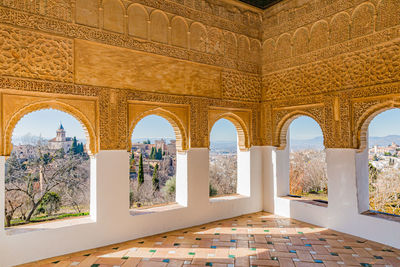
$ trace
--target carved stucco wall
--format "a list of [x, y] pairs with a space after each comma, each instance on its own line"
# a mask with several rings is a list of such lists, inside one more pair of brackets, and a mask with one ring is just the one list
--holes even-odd
[[[0, 0], [0, 97], [4, 100], [10, 93], [25, 96], [40, 94], [46, 101], [60, 101], [64, 103], [51, 106], [74, 114], [96, 114], [93, 118], [81, 121], [86, 128], [92, 127], [91, 146], [94, 153], [100, 149], [128, 149], [132, 123], [141, 116], [132, 118], [132, 103], [162, 107], [151, 109], [166, 117], [169, 111], [173, 116], [187, 121], [174, 126], [183, 130], [181, 150], [193, 147], [207, 147], [209, 143], [209, 131], [214, 117], [223, 113], [241, 127], [242, 149], [255, 145], [272, 145], [283, 148], [288, 125], [296, 116], [307, 115], [315, 119], [322, 127], [326, 147], [362, 148], [365, 144], [366, 125], [378, 111], [397, 106], [400, 90], [400, 2], [396, 0], [356, 0], [304, 1], [285, 0], [263, 12], [229, 0], [136, 0]], [[10, 114], [3, 106], [1, 113], [2, 127], [0, 131], [2, 154], [9, 154], [7, 119]], [[22, 110], [43, 107], [30, 100]], [[76, 105], [76, 98], [95, 105]], [[176, 105], [183, 108], [167, 108]]]
[[[211, 107], [247, 110], [251, 113], [246, 120], [246, 148], [262, 139], [255, 131], [261, 93], [261, 40], [261, 11], [225, 0], [207, 1], [174, 0], [168, 1], [144, 0], [140, 1], [108, 0], [0, 0], [0, 97], [2, 101], [1, 111], [0, 148], [2, 156], [11, 152], [11, 134], [18, 118], [38, 109], [53, 108], [70, 113], [79, 120], [87, 131], [91, 152], [95, 153], [99, 150], [129, 149], [133, 123], [146, 114], [156, 114], [166, 117], [177, 130], [180, 150], [185, 150], [191, 147], [208, 147], [208, 112]], [[16, 95], [25, 101], [10, 101], [10, 95]], [[138, 114], [131, 110], [142, 110]], [[144, 110], [152, 103], [150, 110]]]
[[263, 34], [262, 94], [263, 132], [265, 132], [265, 143], [284, 148], [287, 128], [291, 121], [299, 115], [306, 115], [316, 120], [321, 127], [324, 134], [325, 148], [365, 148], [368, 123], [376, 114], [389, 108], [398, 107], [398, 99], [400, 92], [400, 0], [371, 0], [299, 1], [285, 0], [263, 12]]

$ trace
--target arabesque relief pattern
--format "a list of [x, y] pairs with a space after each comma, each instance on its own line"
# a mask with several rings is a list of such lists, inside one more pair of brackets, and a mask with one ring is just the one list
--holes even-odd
[[369, 123], [375, 115], [390, 108], [398, 107], [397, 102], [400, 91], [400, 12], [400, 2], [392, 0], [355, 1], [338, 1], [288, 1], [276, 5], [263, 12], [263, 32], [262, 109], [264, 120], [261, 127], [266, 133], [266, 144], [284, 149], [288, 124], [299, 115], [306, 115], [317, 121], [324, 133], [324, 144], [326, 148], [347, 148], [364, 149], [366, 144], [366, 134]]
[[[9, 93], [30, 97], [37, 94], [50, 101], [64, 99], [63, 103], [52, 106], [78, 116], [72, 108], [76, 98], [96, 104], [86, 106], [86, 112], [96, 115], [89, 120], [93, 131], [89, 131], [93, 153], [102, 150], [128, 150], [133, 126], [132, 103], [142, 107], [150, 104], [154, 107], [139, 114], [159, 114], [182, 120], [174, 126], [182, 133], [180, 150], [208, 147], [210, 125], [216, 117], [225, 115], [235, 122], [243, 139], [241, 146], [246, 149], [256, 145], [267, 145], [284, 148], [286, 133], [291, 121], [298, 116], [307, 115], [316, 120], [323, 130], [325, 148], [349, 148], [362, 149], [365, 145], [366, 131], [369, 121], [381, 111], [399, 106], [400, 86], [400, 2], [395, 0], [381, 0], [285, 1], [262, 11], [220, 0], [169, 0], [165, 1], [147, 0], [132, 1], [106, 0], [21, 0], [0, 0], [0, 99]], [[1, 154], [8, 155], [10, 148], [9, 134], [12, 130], [4, 120], [10, 112], [2, 106], [1, 139]], [[42, 107], [33, 100], [24, 103], [34, 109]], [[103, 48], [102, 52], [96, 54], [96, 48]], [[131, 60], [139, 64], [130, 65]]]

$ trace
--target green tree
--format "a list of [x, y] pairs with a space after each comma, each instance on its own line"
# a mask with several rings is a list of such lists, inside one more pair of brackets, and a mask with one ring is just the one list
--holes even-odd
[[155, 158], [157, 160], [161, 160], [162, 158], [162, 152], [161, 148], [159, 148], [156, 153]]
[[165, 185], [162, 189], [162, 190], [164, 193], [165, 194], [171, 196], [175, 194], [176, 188], [176, 180], [175, 176], [166, 181]]
[[59, 148], [61, 149], [57, 150], [56, 155], [56, 157], [60, 159], [64, 158], [65, 154], [65, 152], [63, 148]]
[[130, 171], [131, 173], [135, 173], [135, 163], [134, 154], [132, 151], [130, 159]]
[[159, 191], [160, 187], [158, 175], [158, 170], [159, 166], [157, 163], [153, 172], [152, 182], [153, 184], [153, 190], [158, 191]]
[[217, 195], [218, 194], [218, 190], [215, 188], [210, 184], [209, 185], [209, 196], [212, 197]]
[[140, 154], [139, 165], [138, 178], [138, 182], [139, 186], [143, 184], [144, 182], [144, 176], [143, 163], [143, 159], [142, 154]]
[[153, 146], [149, 157], [151, 159], [156, 159], [156, 152], [154, 147]]
[[378, 175], [378, 171], [379, 172], [377, 168], [375, 167], [374, 167], [370, 162], [368, 166], [369, 168], [369, 172], [370, 184], [372, 183], [376, 183]]
[[77, 154], [78, 152], [78, 143], [76, 137], [74, 137], [73, 140], [72, 147], [71, 145], [70, 152], [72, 154]]
[[61, 198], [57, 193], [53, 192], [49, 192], [45, 194], [39, 207], [37, 210], [38, 213], [46, 213], [46, 214], [51, 216], [52, 215], [56, 212], [60, 210], [61, 204]]
[[78, 147], [78, 151], [80, 155], [83, 155], [84, 151], [84, 148], [83, 143], [79, 143]]

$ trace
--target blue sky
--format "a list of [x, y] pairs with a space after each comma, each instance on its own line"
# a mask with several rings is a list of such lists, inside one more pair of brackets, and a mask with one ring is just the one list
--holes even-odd
[[13, 133], [13, 137], [19, 137], [24, 136], [29, 133], [34, 136], [40, 136], [40, 135], [44, 138], [49, 139], [55, 137], [57, 128], [58, 129], [60, 122], [63, 124], [65, 130], [68, 137], [72, 137], [76, 136], [79, 140], [83, 141], [86, 140], [85, 134], [81, 125], [74, 117], [64, 112], [56, 110], [42, 110], [34, 112], [28, 114], [21, 119], [16, 126]]
[[313, 138], [322, 136], [322, 132], [320, 127], [316, 121], [309, 117], [305, 116], [301, 116], [293, 121], [290, 125], [289, 130], [290, 128], [290, 138], [293, 139], [298, 140], [311, 139]]
[[392, 109], [381, 113], [374, 118], [371, 122], [369, 128], [369, 136], [380, 137], [386, 136], [389, 135], [400, 135], [400, 109]]
[[[68, 136], [75, 136], [82, 141], [85, 140], [85, 135], [81, 125], [75, 118], [68, 114], [57, 110], [40, 110], [29, 114], [22, 118], [14, 130], [13, 137], [20, 137], [29, 133], [34, 136], [41, 136], [45, 138], [53, 138], [60, 122], [63, 124]], [[151, 115], [141, 120], [135, 128], [133, 138], [176, 138], [172, 126], [164, 119], [158, 116]], [[372, 120], [369, 128], [370, 136], [383, 136], [395, 134], [400, 135], [400, 109], [393, 109], [380, 114]], [[311, 139], [322, 135], [322, 132], [318, 124], [312, 119], [306, 116], [302, 116], [293, 121], [290, 126], [291, 138], [299, 140], [304, 139]], [[236, 129], [232, 123], [225, 119], [220, 119], [213, 127], [211, 133], [211, 142], [216, 141], [236, 141], [237, 137]]]
[[[142, 119], [136, 126], [133, 132], [132, 139], [134, 140], [146, 138], [175, 138], [175, 134], [172, 127], [167, 120], [161, 117], [153, 115], [151, 115]], [[225, 119], [221, 119], [215, 123], [212, 129], [211, 134], [211, 142], [216, 141], [237, 141], [237, 135], [235, 126], [229, 121]]]

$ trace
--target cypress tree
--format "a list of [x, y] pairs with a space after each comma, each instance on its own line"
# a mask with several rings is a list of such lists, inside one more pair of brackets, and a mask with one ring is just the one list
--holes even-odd
[[138, 182], [139, 186], [143, 184], [144, 182], [144, 177], [143, 162], [142, 154], [140, 155], [139, 164], [138, 178]]
[[70, 152], [73, 154], [77, 154], [78, 152], [78, 145], [76, 137], [74, 137], [73, 140], [72, 147], [71, 145]]
[[155, 159], [156, 157], [155, 149], [153, 146], [150, 154], [150, 158], [149, 156], [150, 159]]
[[158, 160], [161, 160], [162, 158], [162, 151], [160, 147], [156, 153], [156, 157], [154, 157]]
[[134, 154], [132, 151], [130, 159], [130, 172], [134, 173], [135, 171], [135, 165]]
[[153, 190], [158, 191], [159, 191], [160, 188], [158, 176], [158, 170], [159, 166], [160, 165], [156, 164], [153, 174], [152, 180], [153, 186]]

